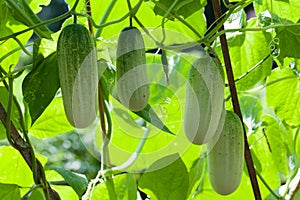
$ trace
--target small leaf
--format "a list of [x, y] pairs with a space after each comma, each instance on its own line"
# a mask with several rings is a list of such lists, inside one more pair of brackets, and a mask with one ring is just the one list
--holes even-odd
[[186, 199], [189, 186], [189, 175], [186, 167], [184, 163], [178, 154], [173, 154], [158, 160], [151, 165], [141, 177], [138, 184], [141, 189], [146, 192], [150, 190], [154, 194], [157, 199], [164, 199], [181, 200]]
[[247, 126], [249, 131], [251, 132], [259, 126], [261, 122], [261, 117], [263, 109], [261, 104], [258, 98], [254, 96], [248, 95], [243, 95], [239, 100], [243, 117], [244, 122]]
[[154, 111], [148, 103], [147, 106], [142, 110], [134, 113], [141, 117], [148, 122], [160, 129], [162, 129], [161, 130], [174, 135], [163, 123]]
[[59, 87], [58, 69], [56, 57], [56, 53], [52, 53], [33, 69], [25, 78], [23, 82], [22, 87], [24, 98], [24, 100], [28, 103], [29, 109], [30, 114], [32, 119], [32, 124], [37, 120], [46, 108], [50, 103], [54, 97]]
[[20, 200], [21, 196], [20, 198], [20, 189], [19, 189], [18, 185], [12, 184], [6, 184], [0, 183], [0, 200]]
[[72, 187], [79, 197], [81, 197], [84, 193], [88, 185], [88, 181], [86, 177], [76, 174], [63, 168], [57, 167], [53, 167], [52, 169], [58, 172], [71, 187]]

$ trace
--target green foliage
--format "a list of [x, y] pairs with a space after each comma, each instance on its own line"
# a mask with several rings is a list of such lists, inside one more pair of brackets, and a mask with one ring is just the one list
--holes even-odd
[[52, 53], [42, 61], [34, 67], [30, 73], [26, 76], [23, 82], [22, 86], [24, 98], [28, 105], [30, 114], [31, 115], [32, 125], [36, 121], [45, 109], [50, 103], [54, 97], [56, 93], [59, 88], [58, 69], [57, 64], [56, 53]]
[[280, 119], [285, 122], [291, 126], [296, 126], [297, 128], [300, 124], [300, 114], [298, 111], [300, 108], [299, 93], [300, 95], [300, 82], [299, 78], [292, 69], [288, 68], [283, 69], [275, 69], [272, 73], [270, 77], [267, 82], [269, 85], [267, 88], [266, 94], [267, 100], [267, 104], [273, 108]]
[[20, 198], [20, 191], [18, 185], [12, 184], [4, 184], [0, 183], [0, 199], [3, 200], [9, 199], [12, 200], [19, 200]]
[[[139, 180], [139, 187], [145, 192], [150, 194], [151, 198], [156, 199], [172, 199], [176, 200], [185, 199], [187, 196], [187, 191], [189, 187], [189, 177], [186, 166], [177, 153], [169, 156], [165, 157], [154, 162], [144, 173]], [[158, 183], [157, 180], [161, 180]]]
[[[217, 37], [222, 33], [226, 33], [232, 67], [240, 105], [247, 133], [247, 139], [258, 176], [258, 182], [263, 199], [288, 199], [292, 189], [299, 183], [300, 151], [300, 100], [300, 53], [299, 20], [300, 4], [299, 0], [230, 0], [222, 19], [226, 20], [225, 32], [218, 31], [218, 27], [208, 32], [209, 23], [208, 15], [204, 15], [205, 6], [213, 1], [199, 0], [154, 0], [90, 1], [92, 16], [88, 16], [85, 1], [67, 0], [67, 5], [74, 10], [43, 23], [37, 15], [43, 7], [49, 4], [50, 0], [35, 1], [31, 0], [0, 0], [0, 102], [6, 113], [9, 103], [12, 105], [10, 118], [19, 135], [13, 135], [18, 148], [12, 148], [7, 141], [4, 115], [1, 115], [0, 132], [0, 199], [49, 199], [42, 188], [43, 182], [38, 183], [30, 165], [33, 155], [43, 164], [37, 167], [47, 176], [45, 180], [59, 195], [61, 199], [84, 199], [87, 195], [94, 199], [114, 199], [131, 200], [140, 198], [139, 190], [143, 191], [152, 199], [206, 199], [227, 200], [253, 199], [253, 194], [248, 172], [245, 166], [240, 185], [234, 193], [223, 197], [214, 191], [209, 182], [207, 160], [207, 151], [205, 147], [191, 144], [185, 136], [183, 122], [185, 108], [187, 79], [190, 66], [205, 50], [213, 58], [217, 65], [225, 71], [222, 46]], [[88, 128], [76, 129], [69, 124], [64, 111], [57, 71], [56, 50], [57, 43], [61, 30], [53, 33], [46, 27], [61, 20], [65, 21], [62, 27], [75, 21], [87, 28], [89, 23], [97, 51], [98, 65], [98, 76], [105, 112], [97, 111], [97, 118]], [[145, 43], [147, 71], [149, 80], [150, 94], [148, 104], [142, 111], [131, 112], [118, 101], [116, 87], [116, 55], [117, 39], [122, 29], [131, 24], [141, 31]], [[225, 109], [234, 110], [225, 72]], [[247, 20], [244, 8], [253, 2], [255, 17]], [[13, 80], [13, 89], [14, 101], [9, 102], [9, 90], [11, 86], [8, 77]], [[30, 40], [33, 33], [40, 39]], [[299, 191], [294, 198], [299, 199]], [[163, 61], [159, 52], [163, 52]]]
[[99, 184], [95, 187], [92, 196], [93, 194], [93, 199], [98, 199], [101, 195], [101, 199], [106, 200], [114, 199], [119, 200], [126, 200], [137, 199], [137, 189], [136, 182], [135, 178], [133, 174], [127, 173], [129, 174], [124, 174], [118, 175], [112, 179], [105, 182]]
[[79, 197], [81, 197], [85, 191], [88, 184], [88, 180], [84, 177], [69, 171], [59, 167], [54, 167], [53, 169], [59, 173], [64, 179], [67, 183], [69, 185], [73, 188]]

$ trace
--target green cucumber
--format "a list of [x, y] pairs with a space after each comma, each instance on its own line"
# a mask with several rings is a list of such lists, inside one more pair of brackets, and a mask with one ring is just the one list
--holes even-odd
[[150, 95], [146, 62], [145, 50], [144, 41], [141, 32], [135, 27], [125, 27], [121, 32], [118, 39], [116, 65], [117, 87], [117, 91], [118, 97], [121, 103], [126, 107], [132, 111], [139, 111], [145, 108], [148, 103], [149, 97]]
[[218, 193], [224, 195], [230, 194], [234, 192], [239, 185], [241, 180], [243, 170], [244, 158], [244, 137], [242, 124], [238, 116], [234, 112], [230, 111], [226, 111], [225, 118], [224, 126], [222, 126], [222, 130], [218, 138], [216, 137], [207, 143], [208, 159], [208, 167], [210, 182], [214, 190]]
[[96, 99], [98, 78], [97, 67], [97, 61], [95, 45], [93, 40], [88, 30], [83, 26], [79, 24], [71, 24], [65, 27], [64, 27], [59, 36], [57, 47], [57, 59], [59, 71], [59, 76], [62, 95], [64, 108], [68, 120], [75, 128], [84, 128], [91, 124], [95, 120], [96, 114]]
[[195, 61], [191, 67], [189, 71], [186, 92], [186, 104], [184, 118], [184, 124], [185, 134], [188, 139], [193, 143], [199, 145], [207, 143], [216, 133], [221, 117], [223, 111], [224, 103], [223, 101], [224, 97], [224, 80], [221, 72], [214, 62], [208, 55], [205, 55]]

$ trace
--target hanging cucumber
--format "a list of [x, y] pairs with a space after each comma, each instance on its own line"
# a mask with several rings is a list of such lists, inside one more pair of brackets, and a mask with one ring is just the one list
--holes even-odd
[[244, 137], [242, 124], [239, 118], [235, 113], [230, 111], [226, 111], [224, 125], [221, 132], [220, 136], [215, 141], [214, 139], [207, 143], [208, 159], [208, 167], [210, 182], [214, 190], [219, 194], [226, 195], [234, 192], [239, 185], [241, 180], [243, 170], [244, 158]]
[[97, 62], [95, 45], [89, 31], [83, 26], [79, 24], [71, 24], [65, 27], [64, 27], [59, 36], [57, 47], [57, 57], [59, 72], [59, 76], [65, 112], [68, 120], [75, 128], [85, 128], [93, 122], [96, 116], [96, 95], [98, 78], [97, 69]]
[[201, 145], [207, 143], [215, 134], [219, 124], [223, 110], [224, 88], [224, 79], [222, 78], [222, 74], [220, 70], [216, 65], [214, 61], [207, 55], [205, 55], [194, 62], [189, 71], [188, 78], [186, 93], [186, 103], [184, 119], [184, 124], [185, 134], [190, 141], [195, 144]]
[[135, 27], [125, 27], [121, 32], [118, 39], [117, 52], [116, 68], [117, 84], [117, 91], [118, 97], [121, 103], [126, 107], [132, 111], [139, 111], [145, 108], [148, 103], [149, 97], [150, 95], [146, 62], [145, 50], [144, 41], [141, 32]]

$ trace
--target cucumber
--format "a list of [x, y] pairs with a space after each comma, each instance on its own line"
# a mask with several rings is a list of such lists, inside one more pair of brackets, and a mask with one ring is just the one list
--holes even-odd
[[91, 124], [95, 120], [96, 114], [96, 99], [98, 78], [96, 50], [94, 42], [88, 30], [83, 25], [77, 24], [70, 24], [63, 28], [59, 36], [57, 47], [57, 59], [59, 71], [59, 76], [62, 95], [64, 108], [68, 120], [75, 128], [84, 128]]
[[117, 90], [118, 97], [121, 103], [126, 107], [132, 111], [139, 111], [145, 108], [148, 103], [149, 97], [150, 95], [146, 62], [145, 50], [144, 41], [141, 32], [135, 27], [125, 27], [121, 32], [118, 39], [116, 64]]
[[243, 170], [244, 158], [244, 137], [242, 124], [238, 116], [234, 112], [230, 111], [226, 111], [224, 125], [221, 132], [219, 138], [215, 138], [207, 143], [208, 159], [208, 169], [210, 182], [214, 190], [221, 195], [225, 195], [233, 193], [239, 185], [241, 180]]
[[186, 137], [193, 143], [199, 145], [207, 143], [216, 133], [221, 117], [223, 111], [224, 105], [223, 98], [224, 100], [224, 80], [222, 76], [221, 72], [212, 59], [208, 55], [204, 55], [204, 56], [196, 60], [191, 67], [189, 71], [186, 92], [186, 102], [184, 118], [184, 128]]

